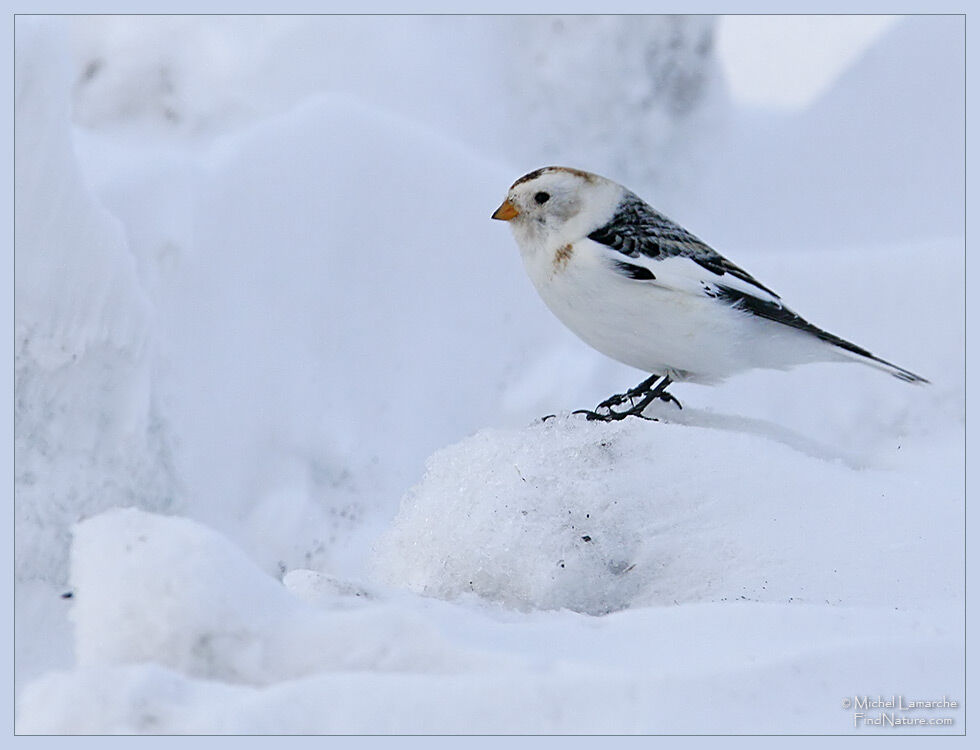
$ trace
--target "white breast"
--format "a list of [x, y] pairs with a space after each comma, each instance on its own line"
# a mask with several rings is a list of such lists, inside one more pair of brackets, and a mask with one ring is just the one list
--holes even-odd
[[[702, 293], [699, 286], [688, 282], [690, 260], [681, 258], [645, 263], [658, 278], [653, 281], [639, 281], [625, 277], [611, 268], [609, 250], [587, 238], [568, 245], [521, 249], [525, 267], [540, 296], [557, 317], [584, 341], [607, 356], [648, 373], [670, 374], [673, 379], [707, 383], [717, 382], [734, 373], [754, 367], [784, 367], [825, 357], [826, 348], [787, 329], [726, 306]], [[671, 275], [685, 277], [671, 283]]]

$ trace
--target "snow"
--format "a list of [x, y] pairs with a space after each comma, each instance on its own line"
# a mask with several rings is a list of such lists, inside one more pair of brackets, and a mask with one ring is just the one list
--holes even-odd
[[[495, 397], [555, 323], [540, 314], [532, 291], [508, 282], [521, 272], [515, 255], [501, 256], [488, 232], [474, 238], [472, 229], [509, 175], [457, 146], [448, 146], [423, 127], [339, 96], [311, 99], [294, 110], [218, 142], [209, 156], [190, 221], [195, 246], [210, 250], [186, 261], [186, 271], [162, 299], [169, 373], [162, 388], [173, 428], [185, 441], [177, 465], [194, 497], [221, 498], [220, 508], [199, 508], [197, 516], [210, 521], [241, 515], [240, 540], [256, 548], [271, 567], [322, 564], [334, 538], [411, 484], [427, 454], [501, 415]], [[454, 197], [450, 213], [442, 197], [450, 180]]]
[[264, 684], [289, 680], [327, 670], [442, 671], [446, 649], [427, 623], [417, 622], [415, 616], [379, 604], [370, 614], [359, 609], [322, 613], [305, 606], [274, 579], [263, 573], [223, 536], [184, 518], [157, 516], [133, 509], [116, 509], [79, 524], [74, 535], [71, 585], [78, 600], [70, 615], [75, 625], [75, 656], [80, 667], [153, 661], [188, 675], [220, 681]]
[[488, 127], [487, 102], [503, 99], [508, 83], [496, 67], [469, 64], [466, 76], [454, 75], [446, 60], [491, 60], [519, 27], [513, 20], [474, 17], [366, 16], [173, 16], [161, 17], [88, 16], [79, 18], [72, 28], [71, 53], [81, 74], [73, 94], [75, 119], [86, 127], [208, 140], [271, 115], [287, 111], [310, 96], [325, 91], [355, 95], [361, 101], [433, 127], [455, 138], [497, 149], [506, 145], [501, 129]]
[[[163, 517], [132, 509], [111, 511], [78, 525], [73, 555], [77, 667], [68, 673], [50, 673], [27, 686], [20, 701], [20, 731], [71, 733], [244, 733], [586, 732], [822, 731], [830, 722], [847, 728], [839, 701], [858, 685], [872, 693], [902, 683], [941, 695], [959, 668], [960, 622], [956, 602], [946, 599], [926, 608], [735, 601], [643, 608], [596, 618], [565, 611], [523, 614], [471, 601], [462, 606], [389, 592], [370, 598], [351, 591], [312, 603], [297, 600], [216, 533], [186, 519]], [[895, 660], [895, 653], [916, 653], [917, 659]]]
[[[827, 90], [864, 50], [903, 18], [892, 15], [795, 15], [791, 17], [775, 15], [744, 14], [723, 16], [719, 19], [717, 38], [718, 55], [732, 96], [740, 103], [773, 109], [802, 109]], [[780, 59], [779, 67], [773, 65], [773, 59]]]
[[[688, 408], [683, 415], [666, 414], [658, 425], [631, 422], [612, 425], [588, 423], [581, 417], [563, 417], [520, 430], [485, 430], [432, 456], [422, 483], [409, 493], [379, 552], [380, 574], [391, 583], [430, 596], [454, 599], [467, 592], [515, 608], [564, 608], [595, 615], [638, 606], [734, 601], [906, 606], [918, 602], [951, 599], [962, 588], [961, 549], [943, 545], [962, 512], [963, 478], [946, 473], [950, 455], [962, 455], [956, 434], [943, 438], [893, 424], [904, 457], [900, 470], [894, 458], [881, 456], [880, 465], [850, 466], [828, 449], [798, 435], [777, 433], [764, 422], [747, 424], [730, 415]], [[915, 534], [896, 539], [896, 526], [878, 522], [882, 517], [914, 518], [927, 486], [933, 493], [929, 515], [916, 524]], [[756, 465], [759, 455], [766, 455], [766, 470]]]
[[63, 29], [33, 20], [18, 23], [17, 68], [16, 234], [17, 256], [15, 283], [17, 305], [15, 323], [16, 369], [15, 440], [18, 501], [16, 505], [16, 559], [19, 577], [65, 580], [69, 524], [74, 519], [122, 503], [164, 510], [174, 501], [168, 447], [161, 433], [150, 372], [151, 312], [119, 221], [103, 209], [87, 190], [72, 153], [67, 100], [70, 71], [63, 50], [66, 43]]
[[[963, 218], [965, 107], [964, 37], [961, 22], [954, 16], [922, 16], [897, 23], [842, 74], [835, 84], [805, 110], [779, 118], [745, 112], [735, 119], [730, 145], [717, 155], [704, 179], [701, 205], [711, 234], [704, 239], [713, 242], [716, 232], [737, 247], [827, 247], [955, 236]], [[803, 149], [826, 158], [799, 158]], [[737, 175], [737, 189], [733, 190], [725, 175]], [[727, 208], [724, 212], [713, 210], [719, 203]]]
[[515, 84], [508, 121], [522, 123], [522, 133], [510, 143], [508, 155], [530, 165], [570, 163], [601, 174], [616, 174], [621, 182], [640, 188], [668, 185], [673, 195], [696, 189], [706, 167], [699, 155], [716, 131], [724, 126], [729, 109], [718, 62], [713, 54], [716, 19], [706, 16], [532, 16], [516, 26], [514, 50], [502, 63], [502, 75]]
[[[751, 114], [732, 105], [712, 57], [693, 55], [710, 21], [584, 24], [580, 19], [382, 18], [106, 17], [17, 21], [16, 516], [17, 558], [17, 731], [24, 733], [407, 733], [859, 732], [840, 700], [851, 695], [963, 698], [964, 303], [962, 200], [962, 113], [952, 101], [962, 63], [958, 19], [926, 17], [899, 22], [813, 106], [793, 116]], [[507, 231], [488, 218], [511, 180], [553, 158], [621, 178], [774, 288], [806, 318], [932, 380], [914, 388], [866, 367], [834, 365], [744, 374], [718, 387], [674, 386], [685, 409], [658, 404], [655, 422], [591, 423], [571, 414], [644, 377], [585, 348], [536, 298]], [[628, 106], [615, 118], [651, 126], [616, 131], [586, 105], [611, 74], [583, 67], [579, 55], [605, 47]], [[669, 80], [704, 75], [702, 97], [687, 115], [671, 114]], [[640, 40], [679, 37], [677, 58], [658, 58]], [[962, 732], [965, 716], [952, 710], [953, 726], [912, 730]], [[930, 102], [928, 110], [905, 107], [895, 91]], [[542, 63], [522, 39], [540, 31]]]

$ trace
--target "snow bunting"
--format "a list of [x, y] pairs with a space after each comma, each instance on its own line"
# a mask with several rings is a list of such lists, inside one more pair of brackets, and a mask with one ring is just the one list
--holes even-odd
[[[673, 380], [712, 384], [752, 367], [784, 369], [800, 364], [821, 361], [854, 361], [875, 367], [911, 384], [928, 381], [810, 323], [785, 306], [777, 294], [619, 184], [594, 174], [566, 167], [544, 167], [517, 179], [491, 218], [510, 222], [527, 272], [544, 302], [566, 326], [600, 353], [653, 375], [631, 390], [611, 397], [586, 414], [589, 419], [615, 420], [638, 415], [655, 399], [678, 402], [665, 389]], [[618, 412], [612, 408], [628, 402], [630, 407]]]

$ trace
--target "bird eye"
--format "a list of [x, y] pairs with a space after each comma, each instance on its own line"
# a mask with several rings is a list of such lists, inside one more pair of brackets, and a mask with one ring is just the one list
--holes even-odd
[[539, 204], [543, 204], [550, 199], [550, 195], [546, 192], [542, 192], [535, 193], [534, 200]]

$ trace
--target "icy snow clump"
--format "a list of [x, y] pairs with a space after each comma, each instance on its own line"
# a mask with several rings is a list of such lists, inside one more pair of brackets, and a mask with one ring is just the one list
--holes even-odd
[[687, 408], [683, 424], [631, 420], [616, 424], [590, 423], [579, 417], [560, 417], [519, 430], [484, 430], [431, 456], [423, 481], [408, 493], [392, 528], [377, 544], [376, 572], [382, 579], [429, 596], [452, 599], [470, 593], [518, 609], [568, 609], [596, 615], [635, 606], [728, 601], [846, 603], [859, 604], [954, 596], [959, 582], [957, 552], [942, 543], [961, 509], [957, 491], [937, 493], [915, 536], [896, 546], [893, 528], [879, 522], [881, 515], [912, 517], [921, 503], [921, 491], [895, 470], [851, 467], [805, 450], [805, 445], [761, 424], [757, 435], [706, 412]]

